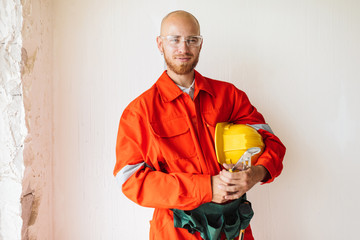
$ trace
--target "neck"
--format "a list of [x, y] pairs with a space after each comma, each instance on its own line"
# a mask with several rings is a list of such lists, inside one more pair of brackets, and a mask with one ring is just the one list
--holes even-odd
[[195, 74], [193, 69], [190, 73], [181, 75], [177, 74], [174, 72], [168, 69], [167, 72], [168, 76], [177, 84], [179, 85], [187, 88], [190, 87], [194, 79], [194, 76]]

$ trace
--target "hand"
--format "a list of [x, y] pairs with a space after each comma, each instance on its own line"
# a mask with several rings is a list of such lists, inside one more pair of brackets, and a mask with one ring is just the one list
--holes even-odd
[[227, 192], [221, 189], [227, 185], [220, 179], [220, 173], [219, 175], [213, 176], [211, 177], [212, 191], [212, 202], [219, 203], [223, 203], [229, 200], [224, 199], [227, 194]]
[[[221, 196], [226, 200], [234, 200], [239, 198], [245, 193], [251, 189], [255, 184], [263, 180], [267, 176], [268, 172], [265, 167], [259, 165], [257, 166], [252, 166], [246, 170], [242, 171], [234, 172], [230, 172], [226, 170], [222, 170], [219, 175], [221, 182], [217, 184], [220, 189], [227, 194]], [[232, 165], [223, 164], [226, 169], [231, 169]]]

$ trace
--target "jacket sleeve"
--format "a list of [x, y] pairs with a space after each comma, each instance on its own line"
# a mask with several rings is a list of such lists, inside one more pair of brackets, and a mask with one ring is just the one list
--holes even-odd
[[279, 176], [283, 168], [282, 162], [286, 151], [285, 147], [278, 137], [274, 135], [269, 125], [266, 123], [264, 118], [250, 102], [246, 94], [242, 91], [235, 88], [234, 99], [235, 105], [232, 114], [232, 119], [235, 119], [235, 123], [247, 124], [254, 127], [262, 135], [265, 146], [264, 152], [262, 154], [258, 159], [255, 165], [261, 165], [265, 167], [268, 171], [270, 175], [269, 179], [264, 179], [263, 183], [269, 183], [273, 181], [277, 176]]
[[125, 110], [120, 121], [116, 146], [116, 163], [113, 174], [122, 187], [122, 191], [129, 199], [142, 206], [157, 208], [175, 208], [183, 210], [191, 210], [206, 202], [210, 202], [212, 198], [211, 179], [211, 175], [181, 173], [167, 173], [160, 171], [160, 167], [156, 165], [156, 161], [150, 159], [156, 159], [156, 156], [149, 156], [150, 149], [153, 141], [150, 135], [149, 124], [145, 121], [141, 115], [133, 111]]

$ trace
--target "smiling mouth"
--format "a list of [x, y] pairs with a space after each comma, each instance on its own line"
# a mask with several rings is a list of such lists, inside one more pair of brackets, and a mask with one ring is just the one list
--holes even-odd
[[182, 61], [186, 62], [184, 61], [188, 61], [192, 58], [190, 57], [178, 57], [175, 59]]

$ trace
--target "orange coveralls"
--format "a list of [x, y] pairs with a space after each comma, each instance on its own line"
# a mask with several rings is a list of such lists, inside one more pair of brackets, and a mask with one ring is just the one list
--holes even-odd
[[[214, 131], [217, 122], [232, 122], [238, 124], [248, 124], [258, 129], [264, 140], [266, 147], [264, 152], [257, 161], [256, 165], [263, 165], [272, 176], [264, 182], [270, 182], [279, 175], [282, 169], [282, 160], [285, 153], [285, 147], [277, 137], [271, 133], [271, 129], [264, 130], [262, 126], [267, 126], [263, 117], [250, 103], [246, 94], [231, 84], [207, 78], [195, 71], [195, 86], [194, 99], [192, 100], [188, 94], [182, 92], [170, 78], [165, 71], [153, 86], [129, 104], [121, 116], [118, 133], [116, 148], [116, 163], [113, 174], [122, 186], [122, 191], [129, 199], [142, 206], [155, 208], [153, 218], [150, 224], [150, 239], [172, 240], [176, 239], [189, 240], [201, 238], [199, 233], [191, 234], [185, 229], [174, 227], [172, 207], [183, 210], [191, 210], [212, 200], [211, 176], [218, 174], [221, 169], [217, 161], [214, 145]], [[250, 226], [245, 230], [245, 240], [253, 239]]]

